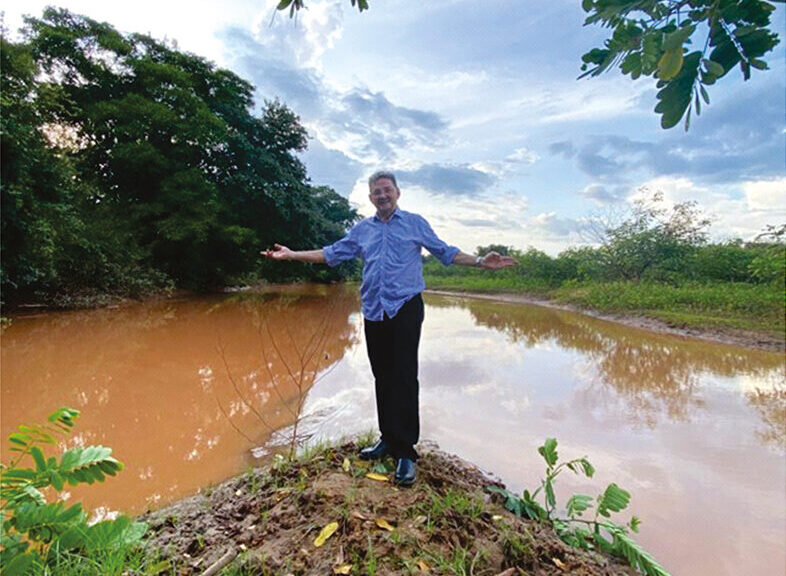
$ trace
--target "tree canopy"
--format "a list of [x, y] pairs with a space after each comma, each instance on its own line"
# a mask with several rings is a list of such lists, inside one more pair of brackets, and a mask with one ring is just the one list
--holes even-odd
[[89, 291], [130, 293], [167, 284], [192, 288], [219, 287], [261, 273], [269, 278], [328, 276], [337, 272], [300, 266], [265, 268], [257, 252], [277, 240], [299, 248], [333, 242], [358, 216], [347, 200], [329, 188], [312, 186], [296, 153], [305, 149], [308, 135], [295, 114], [279, 101], [266, 102], [259, 113], [254, 115], [253, 86], [233, 73], [142, 34], [123, 35], [109, 25], [59, 9], [48, 8], [41, 18], [27, 18], [22, 42], [14, 43], [2, 38], [2, 66], [2, 292], [6, 302], [36, 295], [47, 297]]
[[[779, 43], [778, 35], [769, 29], [771, 15], [778, 0], [582, 0], [582, 8], [588, 14], [584, 25], [598, 25], [611, 30], [611, 35], [601, 47], [593, 48], [583, 55], [581, 69], [585, 72], [578, 77], [597, 76], [616, 67], [634, 80], [642, 76], [650, 76], [657, 80], [657, 102], [654, 111], [661, 116], [661, 126], [665, 129], [674, 127], [684, 118], [685, 131], [689, 129], [692, 113], [701, 114], [702, 102], [707, 106], [710, 101], [707, 88], [738, 65], [744, 80], [749, 80], [753, 69], [765, 70], [769, 67], [763, 57]], [[304, 0], [280, 0], [277, 10], [288, 10], [292, 18], [304, 6]], [[361, 12], [368, 9], [368, 2], [364, 0], [350, 0]], [[704, 48], [691, 50], [702, 38]]]

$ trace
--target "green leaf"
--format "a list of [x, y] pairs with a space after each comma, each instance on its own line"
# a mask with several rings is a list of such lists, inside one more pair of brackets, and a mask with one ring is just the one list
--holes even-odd
[[583, 469], [585, 476], [589, 478], [592, 478], [595, 472], [595, 469], [588, 459], [582, 457], [579, 461]]
[[44, 496], [38, 489], [31, 485], [27, 485], [22, 488], [22, 492], [31, 500], [37, 504], [41, 506], [46, 505], [46, 500]]
[[670, 52], [679, 51], [680, 55], [682, 52], [682, 46], [695, 30], [695, 26], [691, 25], [687, 25], [677, 29], [673, 32], [664, 35], [662, 46], [663, 50]]
[[709, 96], [706, 90], [703, 85], [699, 84], [699, 88], [700, 92], [702, 98], [707, 105], [710, 101]]
[[594, 4], [593, 0], [582, 0], [582, 7], [583, 11], [588, 12], [592, 10]]
[[517, 495], [505, 489], [494, 486], [490, 486], [486, 489], [492, 493], [496, 493], [504, 496], [506, 500], [504, 505], [506, 509], [512, 512], [518, 516], [523, 516], [524, 514], [523, 502]]
[[630, 500], [630, 494], [614, 483], [610, 483], [607, 487], [604, 493], [598, 499], [598, 514], [608, 518], [611, 512], [618, 512], [626, 508]]
[[140, 542], [143, 538], [148, 528], [148, 524], [144, 522], [133, 522], [122, 532], [122, 540], [124, 545], [128, 546], [132, 546]]
[[614, 552], [624, 557], [634, 569], [638, 569], [648, 576], [669, 576], [668, 572], [645, 550], [636, 542], [620, 529], [609, 528], [609, 530], [612, 536]]
[[88, 527], [83, 524], [78, 524], [64, 531], [56, 540], [57, 545], [60, 549], [67, 550], [85, 547], [86, 540], [85, 540]]
[[49, 422], [61, 424], [69, 428], [74, 426], [76, 420], [81, 411], [65, 407], [58, 410], [51, 414], [48, 418]]
[[96, 481], [103, 481], [106, 475], [112, 475], [123, 469], [123, 464], [111, 456], [112, 449], [99, 445], [85, 448], [77, 447], [63, 453], [58, 470], [70, 484], [81, 482], [91, 484]]
[[2, 484], [10, 484], [17, 483], [20, 481], [26, 481], [35, 479], [36, 475], [34, 471], [30, 469], [17, 469], [13, 468], [3, 472], [1, 477], [2, 481]]
[[30, 451], [30, 452], [36, 464], [37, 470], [38, 472], [42, 472], [46, 470], [46, 461], [44, 456], [40, 448], [33, 446]]
[[694, 83], [698, 74], [698, 66], [700, 58], [700, 52], [693, 52], [686, 57], [683, 67], [679, 75], [671, 81], [661, 81], [657, 84], [660, 89], [657, 95], [658, 102], [654, 111], [662, 115], [661, 126], [666, 129], [670, 128], [676, 125], [685, 113], [691, 101]]
[[4, 563], [3, 570], [3, 576], [22, 576], [31, 572], [32, 572], [33, 567], [36, 557], [33, 553], [26, 553], [15, 556], [9, 561]]
[[725, 72], [724, 68], [720, 63], [716, 62], [711, 59], [704, 59], [702, 62], [709, 73], [716, 77], [722, 76]]
[[640, 524], [641, 524], [641, 520], [637, 517], [633, 516], [628, 524], [633, 532], [638, 533]]
[[547, 480], [545, 483], [545, 489], [546, 499], [548, 506], [552, 508], [556, 506], [556, 499], [551, 480]]
[[279, 4], [277, 6], [277, 10], [283, 10], [287, 8], [292, 2], [292, 0], [280, 0]]
[[558, 459], [557, 449], [557, 440], [554, 438], [547, 438], [543, 446], [539, 447], [538, 451], [544, 459], [550, 468], [554, 467]]
[[567, 501], [566, 507], [566, 511], [571, 518], [582, 515], [582, 513], [592, 506], [592, 497], [587, 495], [575, 494]]
[[681, 49], [677, 50], [667, 51], [664, 53], [658, 62], [658, 77], [662, 80], [667, 81], [672, 79], [678, 75], [682, 68], [684, 60], [683, 54]]
[[62, 476], [55, 470], [50, 473], [50, 482], [55, 489], [59, 491], [63, 489], [64, 484], [64, 480]]
[[26, 447], [31, 440], [31, 437], [25, 434], [17, 433], [12, 433], [9, 437], [9, 441]]

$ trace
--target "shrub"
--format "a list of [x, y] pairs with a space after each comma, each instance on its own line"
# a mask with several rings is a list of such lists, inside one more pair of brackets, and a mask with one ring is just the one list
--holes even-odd
[[[81, 555], [85, 557], [121, 546], [130, 546], [142, 539], [146, 528], [145, 523], [133, 522], [125, 516], [88, 525], [86, 515], [79, 502], [68, 507], [61, 501], [48, 501], [44, 492], [61, 492], [65, 485], [100, 482], [123, 469], [123, 464], [111, 456], [112, 449], [102, 446], [76, 447], [63, 451], [59, 460], [54, 457], [46, 458], [41, 446], [55, 443], [55, 434], [69, 432], [79, 414], [77, 410], [63, 408], [50, 415], [46, 424], [39, 426], [19, 426], [18, 431], [10, 435], [11, 451], [20, 454], [10, 465], [0, 464], [0, 508], [2, 512], [2, 527], [0, 531], [0, 563], [6, 576], [47, 573], [60, 563], [61, 556]], [[22, 467], [21, 462], [30, 459], [33, 467]]]

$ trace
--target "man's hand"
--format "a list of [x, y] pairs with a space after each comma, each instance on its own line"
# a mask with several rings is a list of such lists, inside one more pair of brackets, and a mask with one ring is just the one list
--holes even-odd
[[514, 265], [517, 263], [515, 259], [509, 256], [503, 256], [494, 251], [491, 251], [482, 258], [480, 265], [482, 268], [494, 270], [509, 267]]
[[276, 260], [293, 260], [293, 251], [287, 247], [279, 244], [274, 244], [274, 250], [267, 250], [259, 252], [265, 257]]

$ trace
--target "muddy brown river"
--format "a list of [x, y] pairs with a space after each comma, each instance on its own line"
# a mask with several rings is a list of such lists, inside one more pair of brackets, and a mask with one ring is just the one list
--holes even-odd
[[[546, 437], [557, 437], [561, 459], [587, 455], [598, 471], [594, 479], [560, 476], [557, 501], [564, 502], [574, 492], [597, 494], [612, 480], [633, 494], [629, 511], [644, 519], [638, 539], [674, 576], [786, 575], [786, 359], [780, 354], [661, 335], [571, 313], [539, 307], [427, 294], [420, 369], [422, 437], [500, 477], [514, 491], [538, 486], [544, 466], [536, 450]], [[2, 335], [1, 433], [4, 439], [20, 424], [41, 422], [56, 408], [67, 405], [83, 411], [74, 432], [60, 446], [100, 444], [112, 447], [127, 469], [105, 483], [67, 494], [101, 517], [118, 512], [138, 513], [194, 493], [261, 463], [290, 439], [296, 419], [301, 439], [335, 439], [375, 428], [373, 388], [366, 355], [356, 287], [302, 285], [217, 296], [154, 301], [101, 310], [29, 314], [18, 317]], [[11, 459], [4, 440], [2, 459]]]

